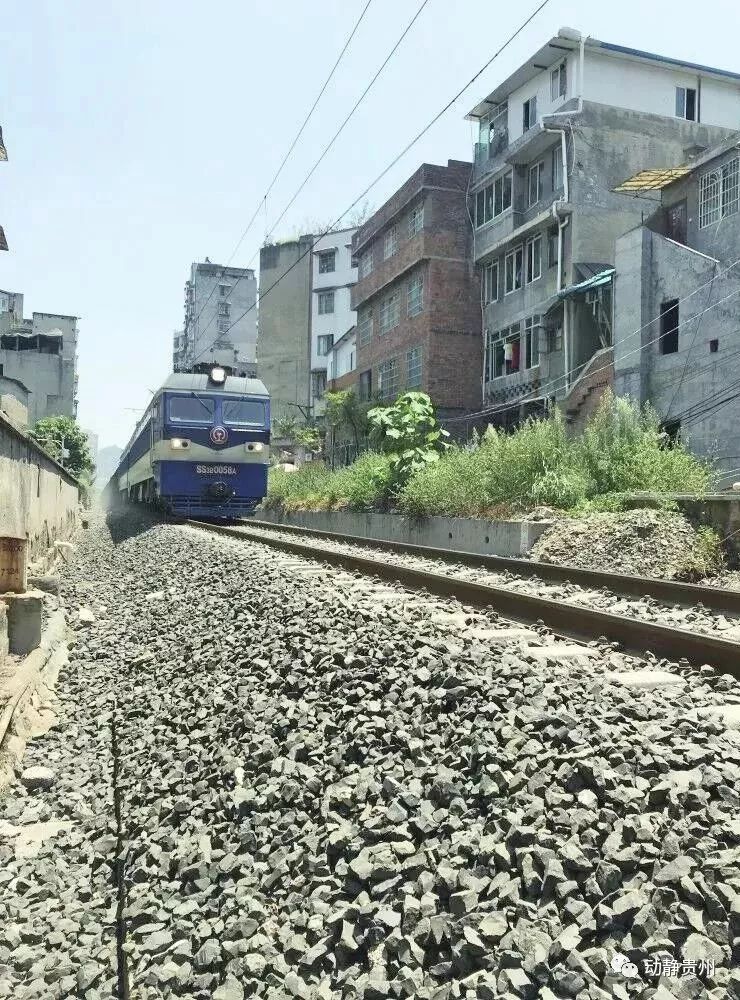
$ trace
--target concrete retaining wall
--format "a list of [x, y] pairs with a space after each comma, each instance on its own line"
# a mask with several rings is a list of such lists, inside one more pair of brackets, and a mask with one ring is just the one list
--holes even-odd
[[41, 558], [56, 540], [67, 538], [74, 531], [79, 503], [79, 490], [77, 482], [52, 459], [26, 434], [0, 415], [0, 536], [28, 539], [27, 556], [29, 561]]
[[721, 538], [730, 565], [734, 568], [740, 567], [740, 494], [713, 494], [700, 499], [690, 496], [676, 496], [679, 508], [692, 523], [698, 526], [703, 525], [713, 528]]
[[300, 512], [288, 514], [259, 510], [257, 519], [275, 523], [335, 532], [342, 534], [485, 554], [515, 557], [525, 555], [551, 522], [497, 521], [471, 518], [435, 517], [413, 519], [392, 514], [336, 512]]

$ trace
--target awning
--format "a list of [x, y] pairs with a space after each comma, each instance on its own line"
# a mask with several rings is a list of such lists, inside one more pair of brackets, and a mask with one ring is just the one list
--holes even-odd
[[678, 166], [680, 167], [649, 169], [643, 170], [613, 189], [614, 193], [637, 193], [645, 191], [660, 190], [690, 173], [693, 168], [688, 166]]
[[559, 300], [600, 287], [611, 283], [615, 272], [615, 268], [610, 268], [600, 272], [585, 280], [579, 283], [568, 286], [557, 293]]

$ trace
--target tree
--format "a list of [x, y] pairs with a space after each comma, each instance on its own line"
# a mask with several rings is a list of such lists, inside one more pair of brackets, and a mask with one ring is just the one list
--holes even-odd
[[325, 413], [325, 421], [335, 434], [341, 428], [348, 428], [352, 434], [356, 448], [359, 454], [361, 439], [367, 435], [368, 429], [368, 414], [371, 404], [360, 401], [352, 389], [346, 390], [330, 391], [325, 393], [326, 408]]
[[30, 431], [31, 437], [39, 443], [44, 449], [49, 454], [74, 476], [78, 478], [84, 473], [92, 474], [95, 468], [89, 448], [87, 436], [73, 418], [65, 416], [54, 416], [40, 419]]
[[391, 457], [391, 490], [396, 491], [402, 487], [416, 471], [429, 464], [438, 461], [441, 453], [449, 447], [444, 440], [449, 434], [438, 426], [430, 397], [422, 392], [407, 392], [399, 397], [392, 406], [371, 409], [368, 415], [371, 431], [371, 440], [385, 453]]

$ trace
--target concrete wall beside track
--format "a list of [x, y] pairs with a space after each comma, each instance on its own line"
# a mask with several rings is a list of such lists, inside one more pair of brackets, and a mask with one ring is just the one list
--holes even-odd
[[0, 414], [0, 536], [28, 539], [27, 557], [29, 561], [42, 558], [55, 541], [67, 538], [75, 528], [79, 503], [79, 487], [77, 481], [70, 475], [26, 434]]
[[415, 519], [393, 514], [339, 512], [299, 512], [287, 514], [258, 510], [256, 519], [277, 524], [291, 525], [347, 535], [484, 554], [514, 557], [525, 555], [552, 522], [546, 521], [498, 521], [470, 518], [443, 517], [439, 516]]

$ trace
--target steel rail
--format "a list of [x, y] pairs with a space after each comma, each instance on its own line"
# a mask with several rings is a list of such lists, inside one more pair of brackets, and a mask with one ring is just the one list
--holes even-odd
[[384, 549], [423, 558], [434, 559], [501, 572], [505, 571], [527, 577], [538, 577], [544, 580], [575, 584], [598, 589], [605, 588], [619, 594], [641, 597], [650, 597], [662, 602], [692, 606], [701, 604], [706, 608], [740, 615], [740, 590], [736, 591], [676, 581], [586, 569], [569, 565], [543, 563], [519, 558], [507, 557], [372, 538], [292, 525], [285, 525], [251, 519], [245, 526], [333, 540], [340, 543]]
[[493, 609], [505, 616], [526, 623], [541, 623], [562, 634], [568, 634], [587, 642], [601, 639], [617, 643], [626, 650], [643, 655], [647, 652], [675, 661], [683, 659], [697, 666], [708, 664], [740, 679], [740, 644], [713, 636], [642, 621], [565, 602], [521, 593], [503, 587], [475, 582], [343, 552], [267, 535], [249, 528], [228, 526], [187, 519], [187, 524], [229, 537], [261, 543], [280, 550], [424, 591], [440, 597], [453, 598], [470, 605]]

